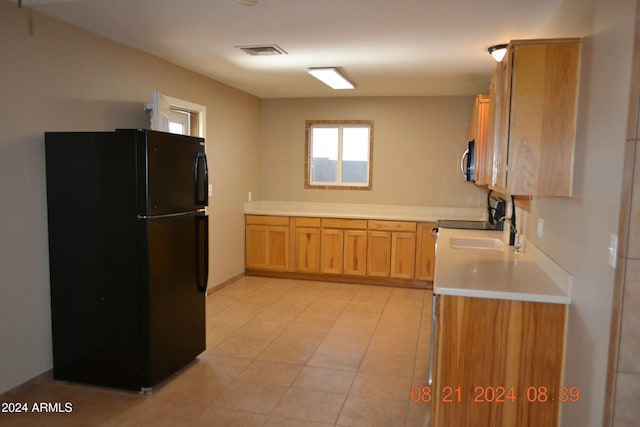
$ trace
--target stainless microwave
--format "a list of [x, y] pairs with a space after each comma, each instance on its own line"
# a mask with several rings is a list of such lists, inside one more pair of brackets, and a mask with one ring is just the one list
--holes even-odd
[[475, 182], [475, 164], [474, 160], [475, 156], [474, 150], [475, 140], [470, 140], [472, 141], [468, 141], [468, 145], [466, 149], [461, 158], [460, 165], [461, 172], [467, 182]]

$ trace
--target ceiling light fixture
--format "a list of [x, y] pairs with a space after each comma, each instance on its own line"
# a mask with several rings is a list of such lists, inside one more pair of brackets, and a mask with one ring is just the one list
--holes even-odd
[[307, 72], [316, 78], [332, 88], [337, 90], [346, 89], [354, 89], [355, 86], [337, 69], [332, 67], [326, 67], [324, 68], [309, 68]]
[[488, 51], [494, 59], [498, 62], [502, 62], [507, 50], [507, 44], [499, 44], [497, 45], [491, 46], [487, 49]]
[[259, 2], [259, 0], [237, 0], [237, 2], [239, 5], [248, 6], [254, 6], [258, 4]]

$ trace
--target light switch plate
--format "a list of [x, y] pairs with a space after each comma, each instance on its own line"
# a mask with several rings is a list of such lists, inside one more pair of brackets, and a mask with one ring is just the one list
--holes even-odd
[[608, 249], [609, 253], [609, 257], [608, 262], [611, 267], [615, 269], [616, 267], [617, 256], [618, 236], [611, 233], [610, 238], [610, 245]]
[[540, 218], [538, 218], [537, 227], [537, 236], [540, 238], [542, 238], [544, 233], [544, 219]]

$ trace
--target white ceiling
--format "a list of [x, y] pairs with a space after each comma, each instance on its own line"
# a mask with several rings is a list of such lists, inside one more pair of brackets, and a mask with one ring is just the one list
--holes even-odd
[[[563, 0], [261, 0], [257, 6], [241, 6], [234, 0], [22, 0], [24, 8], [30, 4], [38, 11], [126, 45], [142, 50], [262, 98], [345, 96], [389, 96], [470, 95], [487, 91], [489, 77], [496, 64], [486, 50], [488, 46], [517, 39], [549, 37], [549, 24], [556, 16]], [[308, 67], [340, 66], [357, 87], [351, 91], [333, 91], [306, 73]], [[234, 46], [276, 44], [289, 53], [282, 56], [250, 56]]]

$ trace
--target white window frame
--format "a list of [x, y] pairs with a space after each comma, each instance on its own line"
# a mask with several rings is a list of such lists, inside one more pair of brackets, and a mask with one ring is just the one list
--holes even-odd
[[169, 118], [172, 110], [190, 113], [196, 115], [198, 119], [198, 134], [194, 136], [206, 138], [206, 106], [201, 105], [193, 102], [169, 96], [159, 92], [157, 89], [152, 92], [152, 101], [145, 104], [145, 109], [151, 112], [151, 129], [160, 131], [169, 132]]
[[172, 133], [171, 124], [174, 123], [182, 126], [183, 132], [180, 133], [187, 136], [191, 135], [191, 115], [195, 113], [179, 109], [173, 107], [170, 109], [169, 120], [169, 129]]
[[[352, 190], [372, 190], [373, 162], [373, 151], [374, 129], [373, 121], [369, 120], [307, 120], [305, 123], [305, 163], [304, 172], [305, 176], [304, 187], [307, 189], [329, 189]], [[362, 184], [350, 183], [342, 183], [342, 160], [343, 128], [358, 128], [367, 127], [369, 131], [368, 162], [367, 167], [367, 182]], [[330, 128], [339, 128], [339, 133], [337, 170], [337, 182], [316, 182], [312, 181], [312, 167], [313, 162], [312, 145], [312, 129], [321, 127]]]

